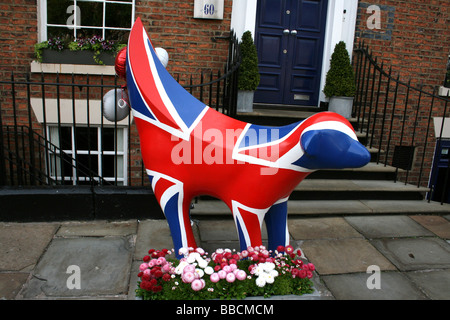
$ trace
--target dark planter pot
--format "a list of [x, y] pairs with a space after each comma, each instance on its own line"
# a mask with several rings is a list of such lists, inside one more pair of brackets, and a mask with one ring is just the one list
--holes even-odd
[[[94, 65], [99, 65], [93, 58], [94, 52], [86, 50], [82, 51], [73, 51], [67, 50], [59, 51], [44, 49], [42, 53], [42, 62], [45, 63], [73, 64]], [[104, 65], [114, 65], [115, 61], [114, 54], [109, 52], [102, 52], [99, 56], [99, 60], [102, 61]]]

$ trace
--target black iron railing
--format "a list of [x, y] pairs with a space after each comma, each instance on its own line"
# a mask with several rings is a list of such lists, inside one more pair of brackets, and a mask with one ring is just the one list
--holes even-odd
[[[429, 87], [419, 84], [413, 85], [411, 80], [402, 81], [398, 75], [394, 76], [391, 67], [387, 68], [372, 55], [368, 47], [361, 43], [354, 51], [353, 61], [356, 75], [357, 90], [354, 102], [353, 115], [356, 119], [356, 126], [360, 133], [365, 135], [366, 146], [375, 154], [375, 162], [395, 167], [397, 172], [397, 179], [401, 182], [430, 187], [430, 197], [435, 188], [434, 182], [430, 178], [431, 170], [433, 166], [433, 156], [435, 149], [439, 151], [439, 143], [444, 139], [443, 130], [448, 111], [449, 97], [438, 96], [438, 87]], [[440, 127], [439, 131], [435, 126]]]
[[[107, 122], [103, 116], [103, 96], [110, 90], [121, 88], [116, 79], [107, 83], [102, 76], [93, 81], [89, 75], [84, 76], [82, 81], [77, 80], [74, 75], [64, 77], [57, 74], [55, 79], [47, 82], [42, 73], [40, 80], [33, 80], [27, 75], [25, 80], [17, 80], [12, 73], [10, 80], [0, 82], [0, 186], [71, 185], [118, 185], [141, 186], [149, 183], [139, 153], [139, 145], [136, 131], [132, 129], [131, 116], [119, 124]], [[238, 39], [232, 32], [229, 38], [229, 53], [224, 69], [220, 71], [202, 70], [199, 77], [189, 76], [184, 87], [204, 103], [219, 111], [232, 116], [236, 115], [237, 85], [237, 77], [240, 60]], [[128, 133], [122, 136], [123, 129]]]

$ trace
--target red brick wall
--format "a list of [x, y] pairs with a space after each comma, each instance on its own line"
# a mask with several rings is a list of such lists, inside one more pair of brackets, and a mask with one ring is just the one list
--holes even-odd
[[29, 71], [30, 67], [30, 63], [34, 57], [34, 46], [38, 40], [37, 15], [37, 9], [36, 0], [5, 0], [0, 6], [0, 79], [3, 80], [10, 77], [11, 70], [19, 76]]
[[[436, 140], [433, 122], [434, 117], [450, 116], [448, 112], [444, 115], [445, 103], [438, 98], [434, 99], [425, 94], [420, 95], [419, 91], [412, 89], [408, 90], [406, 84], [410, 83], [414, 87], [418, 87], [423, 83], [423, 90], [430, 93], [438, 86], [443, 84], [445, 77], [447, 60], [450, 49], [449, 15], [450, 1], [424, 1], [420, 0], [408, 1], [402, 1], [382, 0], [375, 3], [368, 1], [359, 2], [355, 47], [357, 47], [359, 41], [363, 41], [379, 64], [384, 63], [384, 69], [386, 73], [392, 66], [392, 79], [388, 98], [386, 101], [386, 83], [381, 88], [377, 124], [374, 128], [382, 141], [381, 148], [382, 152], [381, 159], [391, 166], [394, 149], [397, 145], [416, 146], [412, 171], [408, 173], [408, 182], [416, 184], [427, 185], [431, 167]], [[380, 10], [380, 29], [370, 29], [371, 18], [374, 12], [367, 12], [368, 7], [376, 4]], [[386, 104], [386, 120], [384, 124], [384, 131], [381, 136], [381, 111]], [[379, 137], [376, 135], [374, 147], [378, 148]], [[397, 86], [394, 79], [399, 79], [401, 84]], [[401, 177], [406, 178], [406, 173], [400, 173]], [[370, 111], [366, 108], [366, 119]], [[370, 102], [370, 98], [366, 101], [366, 107]]]
[[140, 17], [155, 47], [162, 47], [167, 50], [170, 58], [168, 68], [169, 72], [175, 75], [180, 74], [199, 74], [201, 69], [211, 69], [215, 70], [222, 69], [227, 57], [228, 44], [227, 40], [219, 38], [228, 36], [230, 32], [232, 0], [225, 0], [223, 20], [219, 20], [197, 19], [193, 18], [194, 1], [179, 0], [169, 1], [136, 1], [136, 17]]
[[[399, 74], [401, 79], [407, 81], [411, 78], [413, 84], [422, 83], [429, 86], [442, 85], [445, 77], [447, 59], [450, 51], [450, 34], [449, 30], [450, 20], [450, 2], [446, 0], [416, 0], [412, 1], [392, 0], [382, 0], [377, 2], [365, 1], [359, 1], [358, 18], [356, 28], [356, 37], [355, 46], [360, 39], [373, 51], [373, 55], [379, 58], [388, 66], [392, 66], [394, 74]], [[368, 18], [372, 15], [374, 11], [366, 12], [369, 5], [376, 5], [380, 8], [381, 18], [381, 29], [369, 29], [367, 25]]]

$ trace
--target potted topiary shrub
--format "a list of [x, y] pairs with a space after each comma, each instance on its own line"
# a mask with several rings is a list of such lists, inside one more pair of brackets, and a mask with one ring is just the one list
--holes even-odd
[[259, 84], [260, 80], [260, 77], [258, 69], [258, 60], [256, 47], [253, 41], [252, 35], [250, 31], [245, 31], [240, 44], [241, 62], [239, 69], [238, 85], [238, 89], [237, 112], [253, 112], [253, 100], [254, 92]]
[[343, 116], [347, 119], [351, 117], [354, 96], [355, 96], [356, 89], [354, 72], [350, 62], [349, 54], [346, 48], [345, 42], [341, 41], [335, 46], [330, 62], [330, 70], [327, 72], [325, 86], [323, 90], [326, 97], [330, 98], [328, 110], [339, 114]]

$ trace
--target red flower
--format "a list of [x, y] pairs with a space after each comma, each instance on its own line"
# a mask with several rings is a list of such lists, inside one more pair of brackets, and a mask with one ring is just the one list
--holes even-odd
[[142, 276], [142, 280], [145, 281], [150, 281], [151, 277], [149, 274], [143, 274]]
[[294, 248], [290, 245], [287, 245], [285, 248], [285, 250], [287, 254], [290, 254], [294, 252]]
[[150, 280], [150, 284], [153, 286], [155, 286], [157, 284], [157, 280], [154, 278]]
[[279, 252], [284, 252], [285, 251], [285, 247], [281, 245], [279, 245], [276, 250]]
[[155, 293], [160, 292], [162, 290], [162, 286], [154, 286], [150, 289]]
[[299, 277], [303, 279], [304, 278], [307, 276], [307, 271], [303, 269], [299, 271]]
[[298, 248], [296, 252], [298, 256], [301, 256], [302, 254], [301, 250], [299, 249]]
[[139, 277], [139, 278], [143, 276], [143, 272], [139, 272], [137, 276]]
[[291, 270], [291, 273], [293, 277], [297, 277], [299, 274], [299, 270], [295, 268]]
[[163, 272], [160, 270], [156, 270], [155, 274], [154, 274], [156, 278], [161, 278], [163, 276]]
[[151, 249], [147, 252], [150, 254], [151, 254], [156, 251], [155, 250], [155, 249]]
[[167, 280], [168, 282], [171, 278], [170, 274], [167, 273], [163, 275], [162, 278], [163, 280], [167, 282]]
[[150, 259], [150, 256], [146, 255], [145, 257], [144, 255], [143, 261], [146, 262], [150, 261], [151, 257]]
[[220, 265], [216, 265], [214, 268], [214, 272], [215, 270], [216, 272], [220, 270], [221, 270], [221, 266]]

